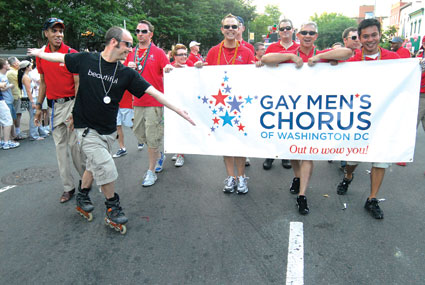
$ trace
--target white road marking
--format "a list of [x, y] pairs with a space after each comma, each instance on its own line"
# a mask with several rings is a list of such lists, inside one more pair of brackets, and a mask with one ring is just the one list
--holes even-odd
[[303, 233], [303, 223], [299, 222], [290, 222], [290, 230], [288, 250], [286, 282], [287, 285], [291, 284], [294, 285], [304, 285], [304, 262]]
[[10, 185], [5, 187], [4, 187], [0, 189], [0, 193], [4, 192], [17, 186], [18, 185]]

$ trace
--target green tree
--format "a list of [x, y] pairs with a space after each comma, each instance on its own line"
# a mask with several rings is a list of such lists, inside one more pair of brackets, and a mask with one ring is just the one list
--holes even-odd
[[346, 28], [351, 27], [357, 27], [357, 21], [341, 14], [333, 13], [327, 13], [325, 12], [319, 16], [315, 13], [316, 14], [309, 19], [317, 23], [319, 32], [318, 38], [314, 44], [320, 48], [318, 49], [324, 49], [330, 47], [333, 43], [338, 42], [342, 42], [342, 33]]
[[255, 36], [255, 42], [263, 41], [262, 40], [262, 35], [267, 35], [268, 31], [268, 27], [279, 23], [279, 18], [280, 20], [281, 13], [278, 6], [276, 5], [267, 5], [265, 8], [264, 14], [261, 14], [256, 17], [250, 26], [250, 32], [254, 32]]
[[389, 26], [384, 32], [383, 30], [380, 41], [380, 46], [384, 48], [389, 50], [391, 46], [391, 45], [389, 42], [393, 36], [394, 37], [396, 35], [398, 30], [396, 26]]

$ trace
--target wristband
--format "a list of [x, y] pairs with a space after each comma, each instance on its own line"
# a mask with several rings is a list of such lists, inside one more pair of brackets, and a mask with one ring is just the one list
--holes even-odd
[[42, 107], [42, 103], [38, 102], [37, 101], [36, 106], [40, 106], [40, 110]]

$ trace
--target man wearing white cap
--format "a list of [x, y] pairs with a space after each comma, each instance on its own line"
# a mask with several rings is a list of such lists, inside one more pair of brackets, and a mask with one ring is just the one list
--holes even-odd
[[195, 41], [191, 41], [189, 45], [190, 50], [190, 54], [188, 58], [188, 60], [192, 61], [194, 63], [200, 61], [204, 62], [205, 61], [202, 56], [199, 52], [199, 49], [200, 43], [199, 43]]

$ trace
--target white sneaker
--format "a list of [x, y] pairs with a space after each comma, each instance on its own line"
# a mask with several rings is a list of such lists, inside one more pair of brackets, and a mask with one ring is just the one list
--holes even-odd
[[139, 143], [138, 145], [138, 149], [139, 151], [143, 150], [144, 146], [144, 144], [143, 143]]
[[156, 173], [162, 172], [164, 164], [166, 157], [164, 153], [162, 152], [160, 152], [160, 158], [156, 161], [155, 170]]
[[237, 186], [235, 178], [232, 176], [230, 176], [224, 180], [224, 187], [223, 192], [226, 193], [233, 193], [235, 189]]
[[175, 164], [176, 167], [180, 167], [184, 165], [184, 159], [183, 155], [177, 155], [177, 158]]
[[143, 187], [146, 187], [154, 185], [157, 179], [157, 175], [153, 172], [151, 170], [147, 170], [143, 181], [142, 184]]
[[19, 142], [7, 141], [9, 142], [5, 142], [3, 146], [3, 149], [6, 150], [18, 147], [20, 146], [20, 143]]
[[172, 161], [176, 161], [177, 159], [178, 154], [174, 154], [172, 158]]
[[237, 194], [246, 194], [248, 192], [247, 181], [249, 178], [250, 177], [239, 176], [238, 178], [237, 189], [237, 191], [236, 189]]

